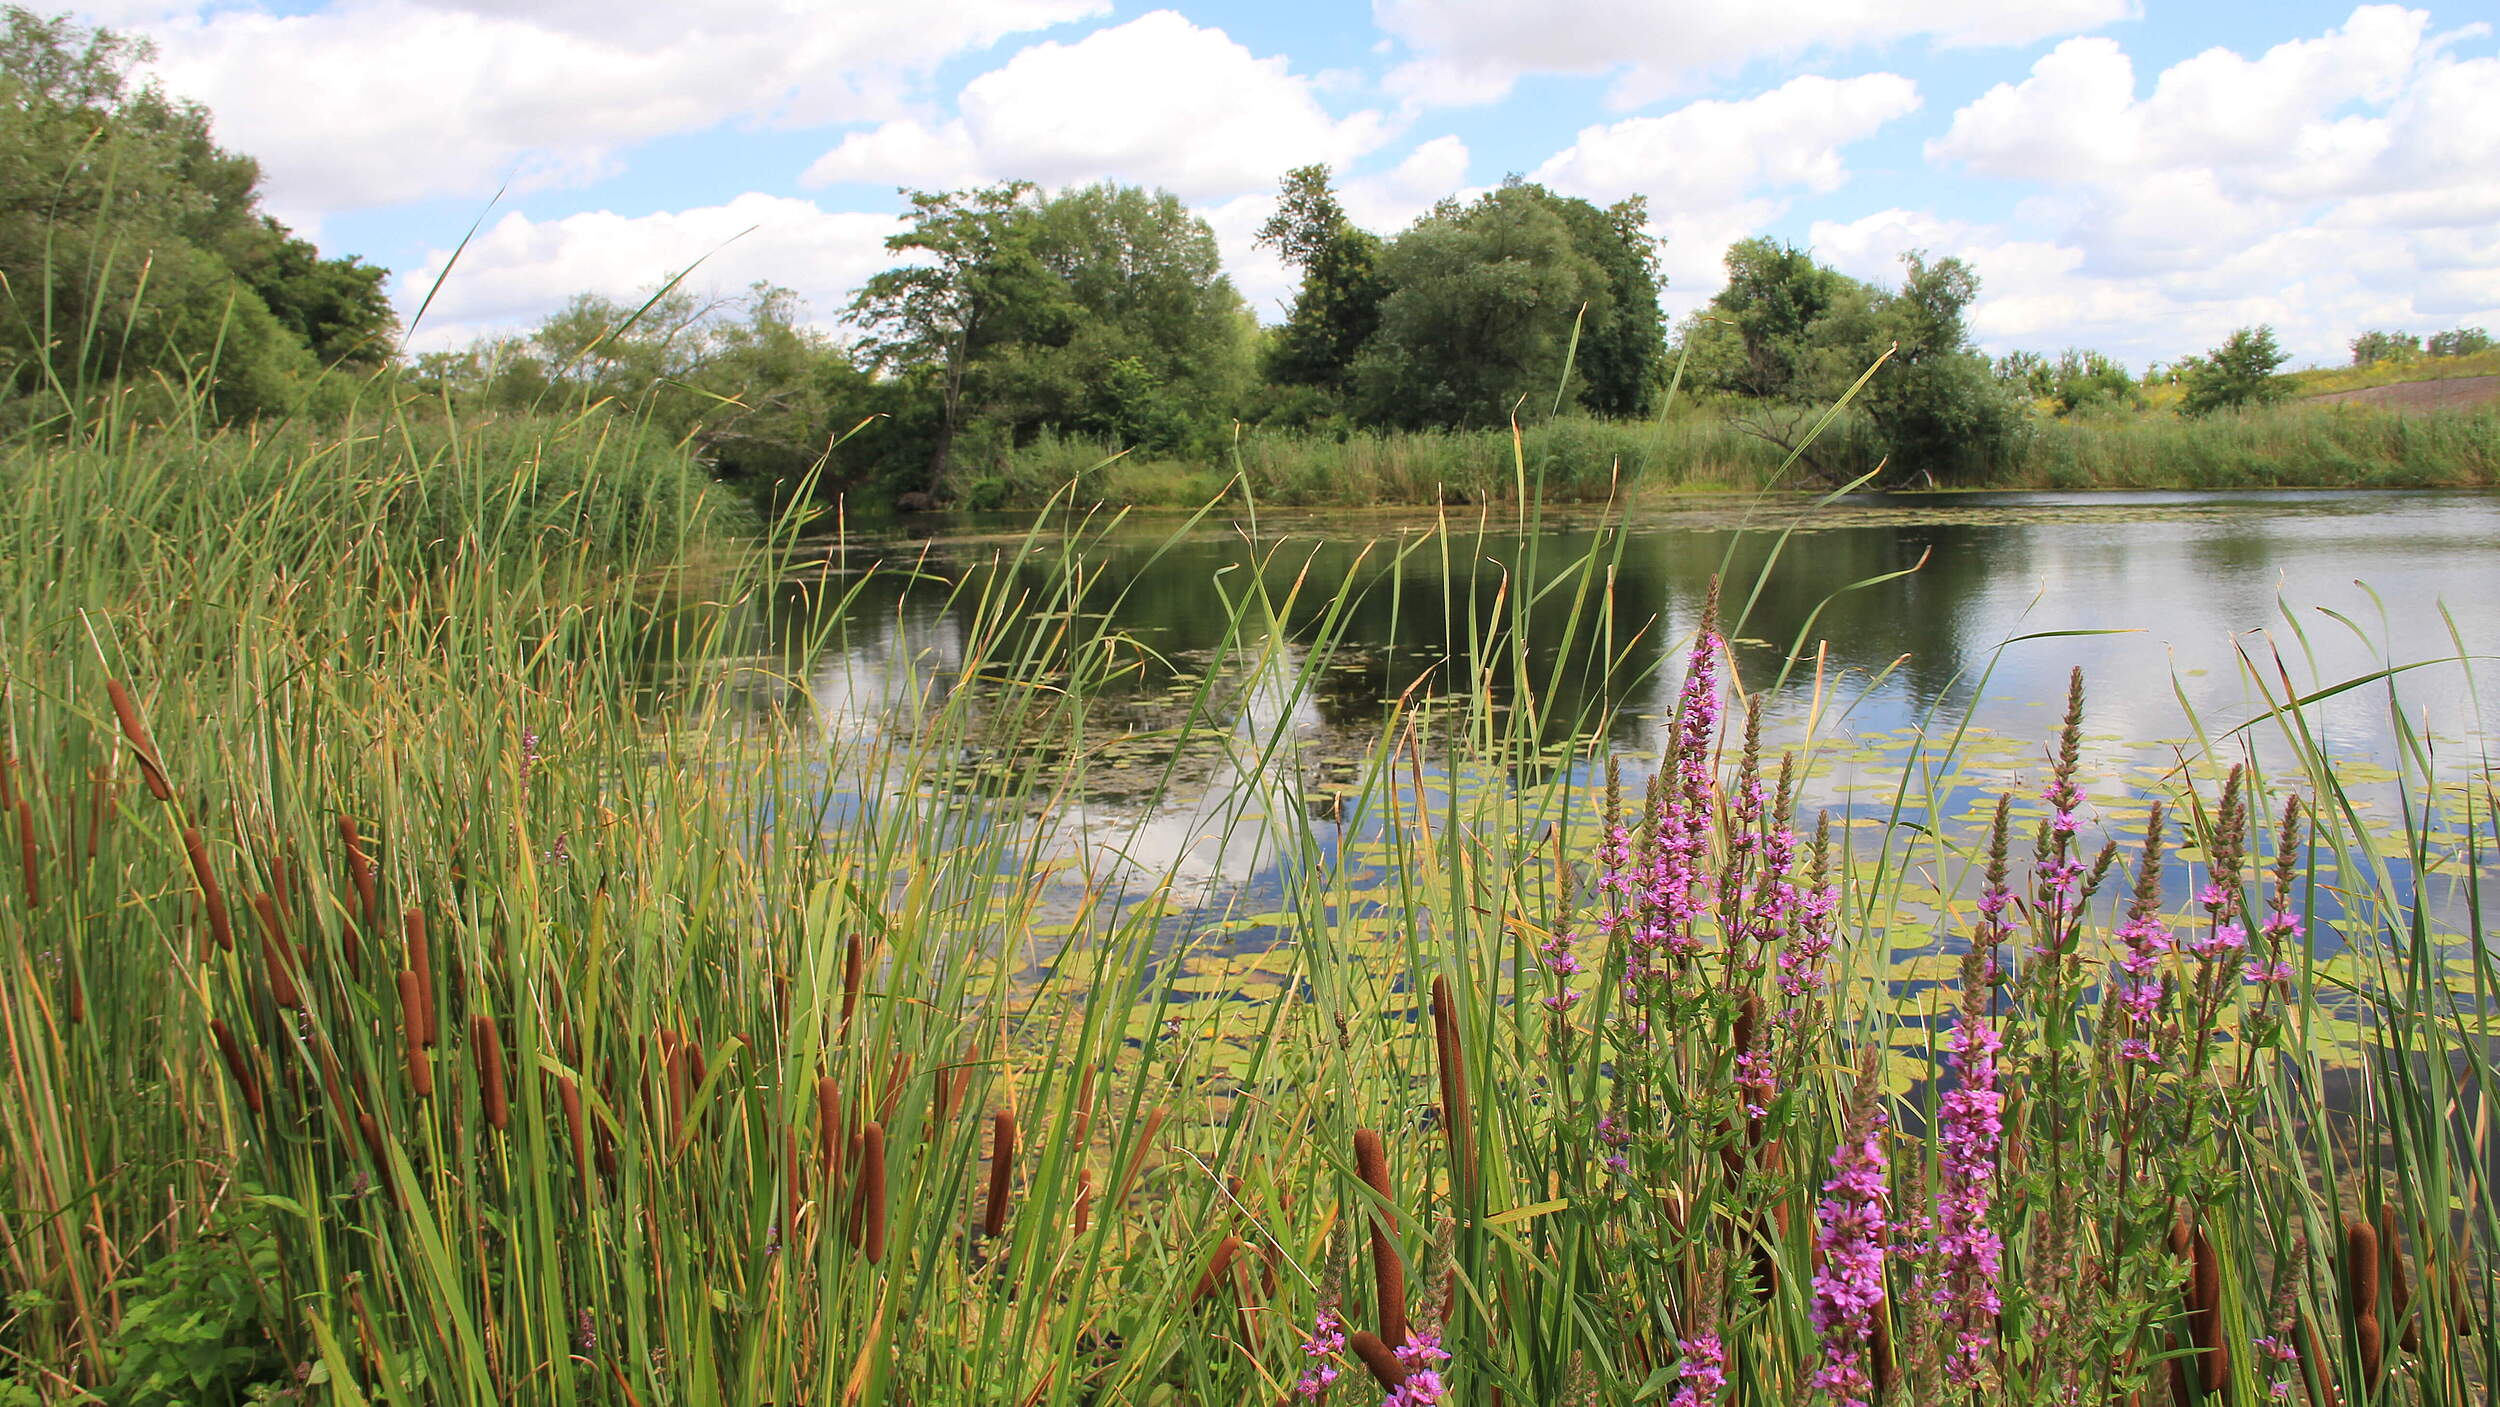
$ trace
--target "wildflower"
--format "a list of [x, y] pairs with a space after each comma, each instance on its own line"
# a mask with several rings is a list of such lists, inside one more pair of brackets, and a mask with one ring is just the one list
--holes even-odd
[[1431, 1364], [1447, 1360], [1450, 1356], [1441, 1346], [1438, 1334], [1419, 1331], [1412, 1334], [1394, 1350], [1396, 1361], [1408, 1371], [1408, 1376], [1384, 1398], [1382, 1407], [1423, 1407], [1444, 1400], [1447, 1389], [1438, 1371]]
[[1943, 1326], [1955, 1336], [1944, 1365], [1948, 1381], [1965, 1386], [1981, 1378], [2001, 1305], [1998, 1291], [2004, 1245], [1990, 1222], [1996, 1164], [2003, 1137], [2003, 1096], [1997, 1086], [1997, 1060], [2003, 1040], [1991, 1024], [1967, 1010], [1953, 1033], [1948, 1063], [1957, 1078], [1956, 1087], [1942, 1098], [1939, 1116], [1941, 1179], [1933, 1247], [1938, 1263], [1938, 1283], [1930, 1289], [1931, 1300], [1943, 1310]]
[[2285, 1339], [2275, 1334], [2268, 1334], [2253, 1341], [2259, 1357], [2271, 1365], [2272, 1380], [2269, 1385], [2269, 1396], [2274, 1401], [2287, 1401], [2290, 1397], [2297, 1368], [2298, 1354]]
[[1823, 1341], [1824, 1361], [1812, 1380], [1839, 1407], [1868, 1407], [1874, 1390], [1870, 1362], [1875, 1319], [1885, 1299], [1885, 1237], [1889, 1196], [1883, 1135], [1888, 1119], [1877, 1100], [1870, 1062], [1862, 1073], [1856, 1109], [1830, 1162], [1833, 1172], [1817, 1212], [1817, 1243], [1825, 1262], [1815, 1276], [1813, 1322]]
[[1714, 1407], [1726, 1382], [1726, 1356], [1724, 1344], [1716, 1332], [1678, 1341], [1677, 1348], [1681, 1361], [1678, 1366], [1680, 1385], [1667, 1407]]
[[1738, 1055], [1735, 1062], [1735, 1080], [1744, 1102], [1744, 1108], [1750, 1119], [1759, 1120], [1767, 1117], [1767, 1104], [1778, 1092], [1778, 1079], [1772, 1058], [1761, 1052], [1746, 1049]]
[[1346, 1349], [1346, 1336], [1342, 1319], [1333, 1306], [1323, 1306], [1317, 1313], [1312, 1331], [1301, 1346], [1305, 1357], [1323, 1360], [1310, 1366], [1296, 1381], [1295, 1391], [1304, 1398], [1319, 1399], [1340, 1375], [1340, 1370], [1332, 1360]]

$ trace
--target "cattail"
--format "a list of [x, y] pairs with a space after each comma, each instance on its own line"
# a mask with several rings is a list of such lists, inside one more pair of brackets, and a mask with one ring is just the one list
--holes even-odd
[[870, 1122], [861, 1132], [857, 1206], [861, 1207], [860, 1234], [855, 1243], [865, 1258], [872, 1264], [881, 1262], [886, 1242], [886, 1203], [887, 1197], [884, 1136], [880, 1123]]
[[343, 953], [352, 970], [358, 965], [359, 953], [355, 932], [360, 927], [378, 942], [379, 903], [374, 868], [364, 849], [359, 828], [352, 818], [342, 815], [337, 818], [337, 827], [345, 853], [351, 882], [357, 898], [357, 913], [353, 921], [343, 929]]
[[378, 1123], [370, 1112], [360, 1112], [357, 1117], [357, 1126], [363, 1143], [376, 1168], [387, 1176], [388, 1166], [387, 1154]]
[[2383, 1337], [2379, 1313], [2381, 1269], [2377, 1231], [2366, 1221], [2353, 1220], [2346, 1228], [2345, 1292], [2354, 1316], [2363, 1377], [2362, 1392], [2374, 1395], [2378, 1389], [2383, 1365]]
[[427, 1052], [425, 1034], [430, 1022], [430, 993], [422, 986], [416, 973], [403, 970], [396, 977], [402, 1013], [407, 1065], [413, 1093], [420, 1099], [431, 1098], [434, 1088], [431, 1060]]
[[164, 772], [154, 744], [124, 684], [117, 678], [107, 682], [108, 694], [125, 736], [134, 750], [144, 781], [154, 798], [161, 802], [173, 801], [173, 793]]
[[986, 1237], [997, 1237], [1004, 1232], [1011, 1188], [1016, 1138], [1015, 1118], [1011, 1111], [1001, 1110], [994, 1116], [991, 1161], [986, 1210], [981, 1230]]
[[2335, 1385], [2331, 1363], [2315, 1319], [2304, 1312], [2300, 1319], [2305, 1341], [2301, 1357], [2313, 1375], [2315, 1394], [2312, 1399], [2313, 1407], [2341, 1407], [2341, 1400]]
[[237, 1086], [239, 1094], [249, 1112], [258, 1116], [263, 1110], [262, 1094], [241, 1048], [230, 1028], [222, 1020], [212, 1019], [210, 1023], [211, 1032], [220, 1054]]
[[2231, 1374], [2231, 1356], [2225, 1337], [2220, 1303], [2221, 1273], [2213, 1244], [2201, 1225], [2192, 1230], [2190, 1240], [2191, 1262], [2188, 1325], [2191, 1339], [2201, 1351], [2201, 1383], [2203, 1396], [2216, 1399], [2227, 1391]]
[[499, 1132], [508, 1129], [509, 1115], [503, 1068], [503, 1055], [499, 1030], [492, 1018], [480, 1012], [471, 1017], [472, 1058], [478, 1081], [484, 1115], [488, 1125]]
[[847, 938], [843, 975], [843, 992], [840, 1011], [839, 1029], [846, 1032], [850, 1026], [859, 996], [864, 968], [864, 950], [862, 936], [854, 931]]
[[2387, 1263], [2392, 1312], [2401, 1324], [2399, 1346], [2406, 1353], [2420, 1352], [2420, 1333], [2418, 1319], [2409, 1315], [2412, 1298], [2412, 1286], [2403, 1253], [2397, 1213], [2392, 1203], [2383, 1203], [2380, 1210], [2380, 1238]]
[[1384, 1146], [1379, 1132], [1369, 1129], [1357, 1129], [1353, 1139], [1358, 1177], [1379, 1196], [1384, 1206], [1369, 1210], [1370, 1241], [1381, 1339], [1394, 1348], [1407, 1342], [1406, 1297], [1403, 1264], [1393, 1239], [1395, 1220]]
[[267, 894], [254, 894], [250, 902], [263, 928], [263, 956], [272, 1000], [282, 1008], [301, 1009], [303, 1002], [295, 974], [296, 963], [273, 898]]
[[1158, 1106], [1146, 1114], [1137, 1141], [1125, 1165], [1112, 1200], [1114, 1207], [1124, 1207], [1160, 1130], [1168, 1116], [1168, 1107]]
[[663, 1027], [657, 1034], [667, 1126], [667, 1144], [672, 1151], [682, 1144], [686, 1109], [691, 1097], [690, 1074], [685, 1042], [674, 1029]]
[[438, 1034], [432, 997], [435, 987], [426, 922], [422, 911], [412, 909], [405, 916], [407, 970], [402, 977], [413, 975], [426, 998], [418, 1012], [424, 1024], [413, 1032], [413, 1037], [430, 1050], [436, 1043]]
[[1088, 1231], [1090, 1223], [1090, 1210], [1094, 1194], [1092, 1174], [1089, 1168], [1080, 1168], [1077, 1175], [1077, 1191], [1074, 1215], [1074, 1234], [1081, 1237]]
[[0, 811], [14, 810], [16, 795], [13, 774], [17, 767], [10, 749], [4, 723], [0, 723]]
[[39, 861], [33, 812], [27, 799], [21, 795], [15, 802], [16, 817], [20, 836], [20, 853], [27, 909], [34, 910], [40, 906], [41, 894], [38, 866]]
[[82, 983], [75, 966], [68, 966], [64, 972], [66, 1018], [69, 1024], [78, 1025], [83, 1023], [86, 1011], [86, 1002]]
[[1394, 1391], [1410, 1376], [1410, 1369], [1398, 1360], [1393, 1350], [1382, 1338], [1364, 1330], [1355, 1330], [1347, 1335], [1347, 1345], [1371, 1372], [1382, 1388]]
[[235, 946], [230, 918], [203, 839], [195, 827], [185, 826], [182, 832], [184, 848], [193, 871], [204, 911], [212, 933], [221, 951], [231, 952]]
[[1094, 1076], [1094, 1069], [1089, 1065], [1082, 1073], [1075, 1103], [1072, 1144], [1080, 1150], [1084, 1149], [1090, 1130]]
[[1192, 1296], [1192, 1303], [1204, 1303], [1217, 1292], [1218, 1288], [1228, 1277], [1242, 1244], [1239, 1235], [1229, 1235], [1215, 1248]]
[[1442, 1112], [1453, 1171], [1453, 1188], [1462, 1204], [1473, 1205], [1477, 1170], [1472, 1147], [1472, 1107], [1456, 1011], [1447, 977], [1436, 975], [1432, 985], [1432, 1012], [1442, 1103]]
[[589, 1145], [586, 1117], [577, 1082], [569, 1076], [557, 1076], [555, 1082], [560, 1109], [566, 1125], [578, 1167], [587, 1170], [591, 1164], [592, 1151]]
[[891, 1122], [902, 1091], [911, 1078], [912, 1060], [908, 1053], [897, 1051], [889, 1067], [885, 1088], [878, 1105], [876, 1122], [882, 1125]]
[[833, 1076], [823, 1076], [816, 1083], [816, 1094], [819, 1122], [818, 1162], [820, 1179], [826, 1179], [830, 1190], [840, 1169], [838, 1156], [844, 1145], [840, 1089], [838, 1081]]
[[102, 831], [116, 811], [116, 781], [106, 768], [94, 768], [91, 772], [90, 806], [84, 852], [87, 861], [93, 861], [99, 852]]

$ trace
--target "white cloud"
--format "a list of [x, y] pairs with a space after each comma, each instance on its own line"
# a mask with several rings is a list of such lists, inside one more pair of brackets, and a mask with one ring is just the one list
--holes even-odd
[[1507, 95], [1518, 78], [1529, 74], [1614, 75], [1611, 101], [1618, 107], [1638, 106], [1683, 89], [1703, 75], [1731, 70], [1751, 60], [1825, 54], [1922, 37], [1944, 46], [2010, 45], [2089, 30], [2134, 14], [2134, 0], [1891, 0], [1819, 0], [1783, 5], [1743, 0], [1699, 0], [1667, 7], [1650, 0], [1553, 0], [1536, 6], [1513, 0], [1373, 0], [1375, 20], [1415, 55], [1391, 73], [1390, 86], [1421, 105], [1490, 103]]
[[[2129, 343], [2165, 358], [2206, 347], [2236, 326], [2269, 321], [2299, 358], [2338, 361], [2350, 336], [2372, 325], [2424, 330], [2500, 315], [2490, 224], [2500, 217], [2500, 103], [2500, 58], [2457, 59], [2451, 50], [2483, 27], [2434, 36], [2425, 12], [2365, 5], [2328, 33], [2277, 45], [2252, 59], [2217, 47], [2162, 70], [2143, 92], [2131, 58], [2107, 38], [2062, 42], [2018, 82], [1999, 84], [1955, 114], [1950, 130], [1927, 146], [1931, 162], [2041, 188], [2017, 210], [2018, 223], [2045, 230], [2072, 267], [2062, 277], [2003, 291], [1982, 261], [1984, 324], [2013, 335], [2025, 326], [2066, 327], [2078, 338], [2109, 330], [2114, 351]], [[1957, 252], [1980, 250], [1982, 235], [1964, 228], [1937, 242]], [[2100, 314], [2135, 309], [2151, 324], [2131, 331]]]
[[1572, 145], [1540, 165], [1531, 177], [1566, 193], [1609, 201], [1639, 191], [1662, 208], [1729, 203], [1766, 187], [1800, 187], [1821, 193], [1837, 189], [1848, 178], [1841, 148], [1920, 108], [1917, 85], [1900, 75], [1877, 73], [1841, 80], [1809, 75], [1741, 101], [1702, 100], [1663, 114], [1582, 129]]
[[541, 222], [515, 212], [477, 234], [446, 276], [451, 250], [438, 250], [393, 282], [392, 292], [404, 315], [412, 314], [439, 277], [442, 287], [411, 345], [421, 351], [460, 345], [477, 336], [531, 325], [578, 292], [590, 292], [621, 300], [636, 298], [700, 261], [685, 287], [734, 293], [761, 279], [793, 288], [809, 302], [815, 321], [829, 324], [861, 281], [898, 261], [882, 244], [900, 225], [888, 214], [825, 211], [807, 200], [751, 192], [721, 205], [632, 217], [599, 211]]
[[1159, 186], [1187, 198], [1220, 198], [1272, 185], [1289, 167], [1312, 162], [1347, 163], [1379, 146], [1388, 134], [1382, 117], [1366, 111], [1339, 120], [1320, 105], [1315, 78], [1295, 75], [1283, 57], [1260, 58], [1219, 29], [1199, 27], [1172, 11], [1156, 11], [1069, 43], [1043, 42], [1022, 49], [1006, 63], [967, 82], [956, 100], [957, 117], [933, 129], [907, 117], [852, 135], [808, 168], [804, 181], [812, 186], [850, 180], [928, 186], [932, 159], [958, 179], [1025, 178], [1052, 187], [1109, 179]]
[[1104, 13], [1109, 0], [955, 0], [934, 7], [857, 3], [853, 0], [711, 0], [699, 13], [651, 0], [345, 0], [310, 15], [198, 6], [137, 26], [160, 44], [159, 73], [170, 90], [205, 102], [216, 115], [220, 142], [262, 160], [271, 208], [307, 223], [327, 212], [439, 197], [478, 197], [515, 174], [524, 186], [572, 182], [613, 169], [614, 153], [639, 141], [740, 120], [800, 124], [894, 116], [938, 62], [1013, 34]]

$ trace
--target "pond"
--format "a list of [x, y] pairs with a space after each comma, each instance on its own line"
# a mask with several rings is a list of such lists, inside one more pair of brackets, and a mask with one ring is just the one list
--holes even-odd
[[[1364, 836], [1336, 825], [1357, 761], [1378, 751], [1393, 701], [1500, 717], [1499, 744], [1474, 758], [1519, 784], [1561, 780], [1593, 807], [1603, 755], [1649, 770], [1713, 578], [1745, 688], [1762, 692], [1771, 747], [1812, 746], [1799, 807], [1877, 830], [1904, 807], [1966, 837], [2000, 787], [2036, 792], [2071, 668], [2087, 678], [2087, 773], [2100, 829], [2127, 837], [2150, 796], [2186, 774], [2208, 788], [2237, 759], [2298, 787], [2279, 704], [2361, 680], [2298, 711], [2371, 824], [2392, 829], [2407, 796], [2484, 797], [2492, 779], [2488, 727], [2500, 704], [2500, 494], [2435, 492], [1869, 494], [1836, 499], [1706, 499], [1626, 512], [1501, 507], [1416, 513], [1234, 511], [1033, 528], [1030, 520], [957, 516], [842, 538], [751, 611], [745, 645], [788, 681], [775, 704], [854, 754], [903, 738], [956, 687], [983, 629], [975, 598], [1052, 600], [1053, 582], [1082, 574], [1084, 599], [1024, 636], [1097, 623], [1134, 643], [1131, 664], [1095, 689], [1074, 784], [1037, 801], [1059, 851], [1116, 854], [1137, 886], [1173, 896], [1199, 922], [1257, 932], [1293, 854], [1359, 870]], [[827, 784], [845, 799], [871, 782], [836, 775]], [[2428, 828], [2451, 847], [2462, 840], [2452, 817]], [[1528, 600], [1516, 639], [1494, 628]], [[1436, 778], [1455, 755], [1423, 750]], [[1267, 595], [1247, 614], [1255, 573]]]

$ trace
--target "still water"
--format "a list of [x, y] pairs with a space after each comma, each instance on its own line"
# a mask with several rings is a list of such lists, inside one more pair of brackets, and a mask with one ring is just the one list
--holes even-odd
[[[1275, 836], [1225, 810], [1254, 781], [1268, 804], [1323, 818], [1351, 763], [1377, 745], [1392, 699], [1416, 708], [1470, 689], [1529, 741], [1513, 760], [1594, 789], [1596, 757], [1651, 758], [1714, 576], [1746, 689], [1763, 691], [1773, 745], [1816, 744], [1800, 808], [1851, 815], [1893, 805], [1903, 768], [1958, 734], [1951, 784], [1923, 802], [1939, 820], [1969, 825], [1993, 787], [2036, 787], [2071, 668], [2085, 671], [2091, 780], [2117, 833], [2167, 774], [2210, 779], [2236, 759], [2278, 772], [2292, 763], [2277, 705], [2385, 671], [2401, 672], [2306, 704], [2298, 717], [2352, 785], [2388, 818], [2427, 786], [2482, 795], [2492, 779], [2490, 726], [2500, 709], [2500, 496], [2481, 493], [2212, 493], [1860, 495], [1818, 507], [1807, 500], [1710, 500], [1630, 514], [1551, 509], [1529, 526], [1510, 508], [1431, 514], [1213, 514], [1189, 529], [1166, 517], [1047, 536], [999, 582], [1030, 522], [957, 517], [831, 543], [822, 564], [753, 609], [750, 643], [757, 659], [804, 671], [780, 706], [847, 745], [906, 735], [937, 693], [956, 687], [977, 626], [975, 593], [1004, 588], [1042, 598], [1053, 575], [1079, 567], [1089, 583], [1085, 606], [1137, 642], [1137, 665], [1100, 691], [1082, 785], [1051, 800], [1062, 845], [1116, 852], [1142, 883], [1168, 884], [1205, 912], [1258, 903], [1278, 883]], [[1534, 598], [1518, 649], [1488, 629], [1521, 594]], [[1256, 572], [1273, 604], [1247, 640], [1236, 624]], [[1197, 698], [1209, 716], [1182, 737], [1170, 725]]]

